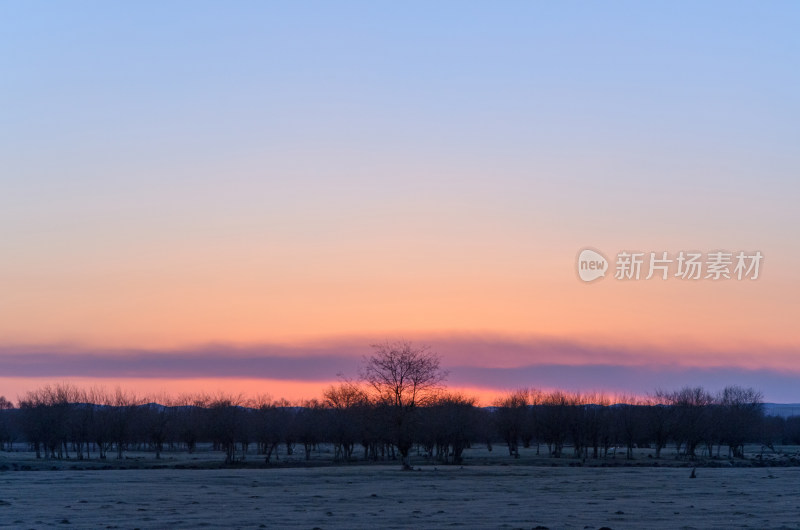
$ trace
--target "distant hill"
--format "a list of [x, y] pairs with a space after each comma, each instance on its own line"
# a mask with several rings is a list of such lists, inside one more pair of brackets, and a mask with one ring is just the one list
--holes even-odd
[[800, 403], [787, 404], [773, 403], [764, 403], [764, 409], [766, 415], [787, 417], [792, 416], [800, 416]]

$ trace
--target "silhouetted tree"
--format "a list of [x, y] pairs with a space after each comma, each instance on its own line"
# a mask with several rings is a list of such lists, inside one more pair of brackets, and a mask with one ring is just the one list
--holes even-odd
[[668, 404], [668, 399], [666, 395], [663, 391], [657, 391], [655, 395], [647, 399], [647, 406], [645, 410], [644, 427], [647, 433], [647, 436], [652, 443], [655, 450], [655, 458], [661, 458], [661, 452], [668, 442], [674, 430], [675, 412], [674, 408]]
[[236, 462], [236, 449], [237, 435], [241, 435], [243, 415], [242, 404], [243, 399], [241, 395], [229, 395], [221, 393], [208, 399], [206, 412], [208, 433], [210, 437], [225, 453], [225, 464], [232, 464]]
[[475, 406], [476, 399], [456, 393], [445, 393], [437, 398], [436, 402], [429, 406], [431, 422], [431, 431], [435, 433], [436, 455], [441, 462], [448, 463], [451, 456], [453, 464], [459, 464], [463, 462], [463, 452], [475, 438], [477, 433], [476, 426], [477, 418]]
[[255, 439], [259, 446], [259, 453], [265, 456], [265, 464], [270, 464], [273, 454], [277, 457], [279, 445], [285, 438], [285, 432], [289, 427], [292, 415], [289, 403], [282, 400], [275, 402], [265, 397], [261, 397], [253, 404], [255, 411], [254, 419], [255, 425], [254, 433]]
[[407, 341], [398, 341], [373, 345], [373, 354], [365, 358], [361, 374], [362, 378], [372, 390], [376, 400], [383, 405], [390, 416], [392, 429], [390, 436], [402, 458], [403, 469], [411, 469], [409, 453], [414, 441], [415, 414], [416, 408], [430, 403], [446, 377], [446, 372], [440, 368], [440, 357], [425, 346], [418, 347]]
[[169, 407], [158, 403], [151, 402], [143, 405], [139, 411], [140, 428], [142, 436], [150, 443], [154, 450], [156, 459], [160, 459], [165, 443], [169, 434], [170, 422], [172, 417]]
[[344, 381], [327, 389], [324, 393], [325, 403], [330, 410], [328, 429], [330, 440], [334, 446], [334, 460], [340, 460], [349, 461], [352, 457], [355, 445], [362, 439], [365, 417], [369, 404], [369, 400], [366, 391], [354, 382]]
[[672, 392], [659, 391], [643, 402], [629, 397], [614, 405], [605, 396], [519, 390], [497, 400], [492, 408], [476, 408], [475, 399], [442, 390], [438, 355], [402, 342], [378, 345], [361, 372], [365, 385], [347, 381], [326, 389], [324, 402], [306, 401], [299, 405], [263, 398], [247, 401], [241, 396], [218, 395], [183, 396], [174, 402], [165, 397], [146, 401], [125, 391], [79, 390], [69, 385], [48, 385], [25, 394], [16, 410], [7, 400], [0, 399], [0, 449], [10, 449], [14, 440], [25, 441], [39, 458], [89, 458], [96, 447], [102, 460], [115, 447], [119, 459], [127, 448], [150, 448], [158, 459], [168, 443], [171, 450], [182, 442], [191, 453], [199, 442], [212, 442], [214, 449], [223, 451], [228, 464], [244, 460], [250, 444], [255, 442], [268, 465], [283, 444], [290, 455], [296, 443], [303, 445], [306, 460], [324, 443], [334, 444], [334, 461], [352, 460], [355, 445], [362, 444], [366, 460], [402, 459], [404, 468], [410, 467], [409, 454], [412, 446], [443, 463], [461, 463], [465, 449], [476, 441], [485, 442], [490, 451], [492, 443], [501, 439], [509, 446], [509, 454], [516, 455], [534, 440], [546, 443], [551, 456], [560, 458], [567, 443], [572, 442], [575, 458], [598, 457], [622, 443], [630, 460], [636, 447], [654, 447], [657, 458], [670, 439], [675, 442], [678, 455], [696, 459], [698, 446], [714, 458], [727, 445], [729, 458], [744, 458], [745, 443], [761, 441], [763, 447], [773, 448], [775, 443], [800, 443], [800, 418], [765, 417], [761, 394], [753, 389], [730, 386], [713, 396], [701, 388], [686, 387]]
[[138, 406], [141, 405], [143, 400], [134, 394], [117, 387], [113, 392], [107, 395], [106, 410], [108, 413], [107, 423], [110, 439], [116, 447], [117, 453], [117, 459], [122, 459], [126, 447], [132, 438], [132, 428], [135, 423], [135, 417], [138, 412]]
[[713, 397], [701, 387], [686, 387], [665, 396], [670, 404], [675, 409], [676, 419], [676, 427], [673, 434], [679, 454], [680, 448], [684, 446], [684, 454], [690, 458], [696, 458], [696, 447], [706, 438], [710, 420], [709, 408], [713, 401]]
[[173, 432], [176, 439], [185, 445], [188, 452], [193, 454], [197, 445], [203, 434], [204, 424], [204, 410], [208, 403], [208, 398], [204, 396], [181, 395], [174, 401], [172, 406], [169, 411], [169, 420], [172, 425]]
[[0, 450], [12, 451], [15, 439], [19, 436], [18, 429], [18, 410], [14, 409], [13, 404], [7, 400], [4, 396], [0, 396]]
[[720, 410], [720, 420], [719, 424], [721, 429], [720, 441], [728, 445], [730, 457], [744, 458], [744, 445], [746, 441], [756, 439], [764, 416], [763, 405], [763, 398], [761, 393], [751, 388], [744, 388], [737, 386], [727, 386], [717, 397], [717, 404]]
[[495, 409], [494, 414], [495, 423], [499, 436], [507, 445], [509, 455], [519, 459], [519, 449], [518, 445], [523, 432], [526, 428], [530, 418], [528, 406], [528, 389], [521, 389], [512, 392], [506, 396], [496, 400], [494, 405]]
[[541, 434], [543, 441], [547, 444], [549, 452], [553, 457], [560, 457], [570, 429], [570, 408], [573, 404], [573, 399], [567, 394], [561, 391], [554, 391], [544, 396], [542, 404], [537, 407], [538, 430]]
[[633, 451], [637, 441], [641, 436], [645, 425], [643, 407], [637, 405], [637, 400], [633, 398], [624, 398], [622, 403], [615, 405], [613, 409], [617, 431], [621, 440], [626, 448], [626, 459], [633, 459]]
[[320, 443], [326, 435], [325, 428], [326, 412], [317, 400], [309, 400], [304, 402], [296, 411], [292, 427], [294, 432], [293, 437], [303, 445], [305, 460], [310, 460], [312, 450]]

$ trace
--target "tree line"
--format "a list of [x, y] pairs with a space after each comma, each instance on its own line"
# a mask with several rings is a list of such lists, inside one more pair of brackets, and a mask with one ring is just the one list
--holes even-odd
[[51, 385], [26, 393], [15, 405], [0, 396], [0, 449], [13, 450], [15, 444], [24, 444], [40, 458], [62, 459], [123, 458], [127, 450], [150, 450], [158, 459], [165, 450], [194, 452], [200, 443], [211, 444], [229, 465], [256, 456], [268, 464], [298, 450], [307, 459], [324, 444], [331, 446], [335, 462], [398, 460], [408, 469], [412, 452], [442, 463], [462, 463], [465, 449], [481, 444], [490, 449], [503, 444], [511, 457], [519, 457], [521, 446], [555, 458], [568, 456], [586, 459], [616, 458], [620, 449], [628, 460], [634, 458], [634, 448], [649, 448], [657, 459], [669, 444], [680, 458], [712, 457], [743, 458], [745, 443], [800, 444], [800, 417], [766, 417], [759, 391], [731, 385], [715, 395], [697, 386], [671, 391], [657, 391], [648, 398], [624, 398], [613, 401], [605, 396], [523, 389], [508, 393], [489, 407], [478, 407], [474, 398], [447, 390], [443, 385], [446, 375], [435, 352], [404, 341], [374, 345], [373, 355], [366, 357], [358, 381], [345, 380], [326, 389], [322, 399], [293, 403], [261, 397], [251, 399], [229, 394], [202, 394], [151, 400], [125, 391], [83, 390], [67, 384]]

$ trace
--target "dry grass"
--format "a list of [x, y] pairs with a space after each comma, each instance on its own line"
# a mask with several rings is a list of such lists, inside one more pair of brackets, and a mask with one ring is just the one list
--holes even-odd
[[[698, 468], [696, 479], [690, 479], [689, 467], [551, 467], [528, 465], [537, 459], [530, 449], [507, 467], [499, 446], [491, 455], [496, 465], [436, 466], [416, 460], [418, 471], [402, 472], [397, 464], [247, 469], [184, 469], [70, 470], [77, 461], [58, 463], [59, 471], [7, 471], [0, 474], [0, 526], [19, 528], [258, 528], [262, 527], [339, 528], [420, 528], [443, 527], [488, 528], [689, 528], [800, 528], [800, 467]], [[202, 453], [193, 457], [199, 465], [217, 462], [219, 453]], [[17, 460], [18, 467], [29, 460], [29, 453], [2, 454], [5, 461]], [[154, 464], [152, 454], [136, 456]], [[39, 461], [44, 468], [53, 462]]]

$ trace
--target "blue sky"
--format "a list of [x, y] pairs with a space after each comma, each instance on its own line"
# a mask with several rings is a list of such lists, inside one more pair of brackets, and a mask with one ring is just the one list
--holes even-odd
[[[517, 337], [544, 337], [637, 347], [655, 343], [661, 351], [714, 347], [723, 366], [725, 347], [753, 346], [765, 362], [738, 368], [758, 369], [790, 364], [800, 345], [795, 325], [800, 288], [796, 277], [800, 141], [800, 6], [792, 2], [504, 2], [265, 2], [7, 3], [0, 4], [0, 94], [4, 101], [0, 134], [3, 192], [0, 196], [0, 292], [0, 346], [69, 344], [97, 349], [186, 348], [210, 343], [259, 344], [324, 337], [486, 333]], [[605, 251], [762, 250], [768, 268], [756, 286], [604, 285], [590, 291], [575, 283], [572, 261], [578, 248], [589, 245]]]

